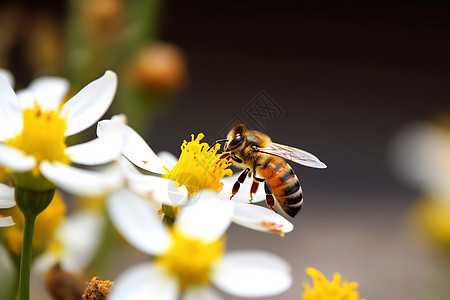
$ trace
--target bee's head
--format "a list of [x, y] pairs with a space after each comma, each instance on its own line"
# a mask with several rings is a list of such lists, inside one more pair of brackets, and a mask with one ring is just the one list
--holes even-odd
[[231, 129], [227, 136], [227, 142], [225, 145], [225, 152], [234, 150], [235, 149], [242, 145], [245, 140], [245, 133], [246, 129], [245, 125], [241, 124], [240, 124]]

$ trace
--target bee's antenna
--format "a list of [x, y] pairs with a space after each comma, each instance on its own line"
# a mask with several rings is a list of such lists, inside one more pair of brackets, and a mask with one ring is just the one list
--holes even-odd
[[209, 147], [207, 151], [208, 151], [217, 144], [219, 143], [226, 142], [229, 140], [225, 138], [226, 139], [220, 139], [216, 141]]

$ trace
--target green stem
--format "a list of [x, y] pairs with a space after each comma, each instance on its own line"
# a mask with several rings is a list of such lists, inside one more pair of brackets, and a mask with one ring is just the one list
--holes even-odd
[[[19, 300], [28, 300], [30, 297], [30, 274], [32, 255], [32, 250], [34, 227], [36, 218], [50, 203], [54, 195], [55, 190], [54, 186], [47, 190], [33, 190], [28, 188], [16, 186], [15, 189], [15, 199], [18, 207], [24, 215], [24, 221], [25, 219], [22, 246], [19, 281]], [[44, 182], [37, 179], [35, 179], [30, 182], [30, 180], [24, 180], [23, 182], [34, 187], [39, 186], [36, 184], [40, 182], [43, 187], [52, 187], [41, 183]], [[21, 177], [16, 176], [17, 180], [15, 182], [20, 181]]]
[[25, 220], [23, 238], [21, 257], [20, 269], [19, 288], [19, 300], [28, 300], [30, 297], [30, 273], [32, 253], [32, 247], [34, 228], [35, 220], [37, 215], [25, 215]]

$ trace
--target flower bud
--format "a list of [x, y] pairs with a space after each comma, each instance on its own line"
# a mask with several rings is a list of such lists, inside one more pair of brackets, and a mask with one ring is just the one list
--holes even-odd
[[159, 42], [142, 49], [136, 56], [132, 69], [133, 77], [139, 85], [141, 85], [148, 89], [163, 92], [176, 91], [184, 84], [186, 77], [187, 70], [185, 57], [179, 48], [168, 43]]

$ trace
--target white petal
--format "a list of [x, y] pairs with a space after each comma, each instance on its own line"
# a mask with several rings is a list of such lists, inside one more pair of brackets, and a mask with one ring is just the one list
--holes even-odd
[[13, 148], [3, 144], [0, 144], [0, 165], [11, 169], [17, 172], [24, 172], [33, 169], [36, 164], [36, 161], [33, 155], [27, 155], [23, 152], [15, 148]]
[[13, 221], [12, 217], [11, 216], [5, 217], [4, 217], [0, 215], [0, 227], [2, 227], [11, 226], [15, 224]]
[[[96, 132], [99, 137], [109, 130], [111, 130], [109, 127], [110, 127], [115, 123], [126, 125], [127, 123], [127, 118], [125, 114], [116, 114], [118, 115], [113, 115], [110, 120], [103, 120], [99, 122], [98, 121]], [[112, 130], [116, 130], [119, 128], [115, 127], [112, 127], [115, 128]]]
[[117, 75], [111, 71], [106, 71], [104, 75], [86, 86], [66, 103], [64, 105], [62, 111], [62, 116], [67, 116], [68, 127], [65, 133], [66, 137], [77, 133], [89, 127], [99, 120], [104, 114], [112, 103], [117, 87]]
[[128, 187], [134, 192], [148, 199], [157, 201], [162, 204], [172, 205], [183, 206], [187, 203], [188, 199], [188, 192], [185, 186], [177, 186], [177, 183], [171, 180], [165, 179], [160, 177], [149, 175], [144, 175], [140, 174], [136, 175], [130, 174], [126, 175], [127, 183]]
[[227, 253], [214, 271], [212, 280], [215, 285], [223, 291], [232, 295], [239, 297], [266, 297], [276, 295], [284, 292], [289, 289], [292, 283], [291, 267], [284, 259], [271, 253], [256, 250], [254, 251], [236, 251]]
[[119, 277], [114, 280], [114, 286], [109, 295], [107, 300], [142, 300], [146, 299], [157, 300], [174, 300], [178, 299], [179, 292], [178, 283], [175, 278], [170, 276], [160, 268], [150, 263], [141, 263], [128, 269], [119, 275]]
[[171, 169], [175, 166], [178, 161], [178, 158], [176, 157], [171, 153], [167, 151], [162, 151], [157, 154], [157, 155], [163, 162], [163, 164], [166, 168]]
[[125, 175], [126, 176], [143, 175], [137, 168], [135, 165], [130, 162], [127, 158], [122, 155], [118, 157], [117, 162], [118, 162], [120, 166], [122, 171]]
[[198, 201], [191, 206], [185, 207], [181, 210], [180, 214], [177, 216], [175, 226], [184, 234], [193, 238], [200, 238], [206, 242], [214, 241], [225, 233], [230, 224], [233, 210], [233, 206], [231, 202], [227, 201], [218, 200], [216, 192], [206, 190], [198, 193], [200, 193]]
[[[124, 147], [122, 151], [122, 154], [129, 159], [132, 163], [141, 168], [148, 171], [161, 174], [166, 172], [163, 167], [163, 163], [139, 134], [130, 127], [122, 124], [122, 129], [125, 136]], [[99, 122], [97, 133], [100, 138], [107, 129], [108, 131], [108, 127], [112, 125], [113, 121], [105, 120]]]
[[[237, 172], [231, 176], [226, 176], [220, 181], [225, 184], [222, 189], [219, 193], [219, 196], [224, 200], [229, 200], [232, 193], [232, 189], [238, 178], [241, 172]], [[232, 199], [233, 202], [250, 203], [250, 191], [253, 179], [247, 177], [243, 184], [242, 183], [238, 192]], [[253, 195], [253, 199], [252, 203], [256, 203], [265, 200], [265, 195], [263, 183], [260, 183], [257, 192]]]
[[17, 91], [16, 94], [22, 108], [22, 109], [27, 108], [33, 108], [35, 104], [35, 100], [36, 100], [32, 93], [26, 89], [24, 89]]
[[15, 206], [14, 189], [15, 188], [2, 184], [0, 184], [0, 208], [9, 208]]
[[4, 78], [9, 84], [13, 89], [15, 84], [14, 80], [14, 77], [10, 71], [4, 69], [0, 69], [0, 76]]
[[82, 211], [71, 215], [58, 227], [56, 234], [56, 238], [62, 245], [64, 250], [60, 258], [61, 264], [64, 270], [71, 272], [81, 272], [91, 261], [93, 257], [101, 239], [101, 234], [104, 227], [105, 221], [102, 215], [98, 213], [86, 211]]
[[182, 300], [222, 300], [223, 298], [214, 290], [208, 286], [194, 286], [192, 287], [188, 287], [184, 292], [182, 298]]
[[11, 137], [20, 132], [23, 124], [22, 117], [22, 110], [19, 104], [17, 97], [9, 83], [3, 76], [0, 76], [0, 141], [4, 141], [6, 139]]
[[286, 233], [292, 231], [294, 227], [293, 227], [292, 223], [287, 220], [282, 216], [269, 209], [258, 205], [242, 203], [234, 203], [233, 222], [245, 227], [256, 230], [268, 232], [281, 233], [279, 234]]
[[67, 80], [63, 78], [57, 77], [41, 77], [32, 81], [28, 87], [24, 90], [19, 91], [17, 94], [22, 105], [22, 107], [34, 107], [34, 101], [36, 101], [42, 105], [44, 109], [58, 109], [60, 104], [64, 99], [68, 92], [69, 88], [69, 84]]
[[168, 230], [163, 224], [157, 213], [157, 208], [154, 207], [150, 201], [143, 199], [124, 189], [111, 195], [107, 203], [107, 207], [110, 218], [115, 227], [127, 241], [142, 252], [152, 255], [158, 255], [164, 252], [170, 244], [170, 238]]
[[16, 205], [15, 201], [14, 200], [10, 200], [0, 199], [0, 209], [3, 209], [10, 208]]
[[131, 163], [128, 159], [122, 156], [118, 160], [124, 174], [128, 188], [137, 194], [152, 201], [155, 201], [161, 204], [183, 206], [189, 201], [188, 192], [185, 186], [178, 186], [174, 181], [151, 175], [144, 175], [139, 171], [135, 165]]
[[66, 152], [69, 156], [72, 162], [88, 165], [94, 165], [106, 163], [116, 159], [120, 156], [123, 147], [124, 137], [118, 122], [113, 121], [109, 127], [102, 136], [91, 141], [66, 148]]
[[93, 171], [85, 170], [67, 165], [59, 162], [53, 162], [43, 161], [40, 165], [40, 170], [47, 179], [68, 192], [82, 196], [101, 196], [113, 191], [121, 187], [123, 183], [123, 178], [119, 167], [115, 164], [101, 171]]
[[80, 164], [89, 165], [97, 165], [107, 163], [118, 158], [121, 154], [121, 150], [122, 142], [121, 137], [119, 132], [114, 140], [112, 135], [110, 139], [103, 139], [97, 138], [88, 142], [69, 147], [67, 148], [65, 152], [69, 157], [72, 162]]
[[[0, 209], [3, 209], [12, 207], [16, 205], [14, 197], [14, 188], [7, 186], [3, 184], [0, 184]], [[0, 227], [10, 226], [15, 224], [14, 223], [12, 217], [8, 216], [2, 216], [0, 213]]]

